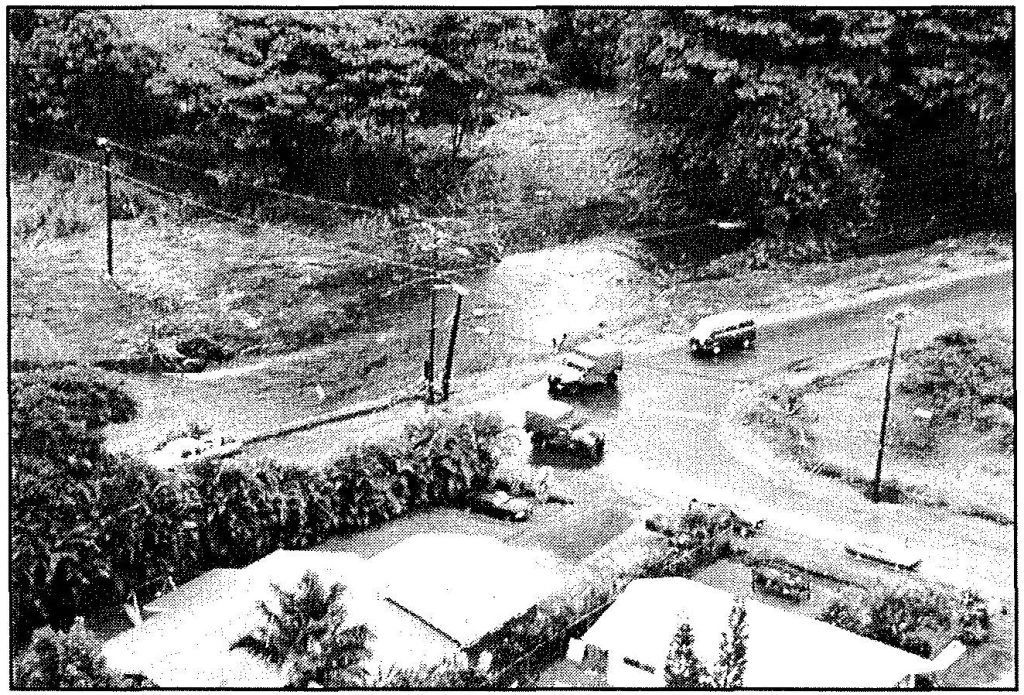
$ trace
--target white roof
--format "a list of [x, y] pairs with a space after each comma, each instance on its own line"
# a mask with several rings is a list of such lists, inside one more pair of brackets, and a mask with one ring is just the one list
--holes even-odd
[[230, 650], [232, 643], [264, 622], [258, 607], [260, 600], [273, 604], [274, 594], [270, 583], [292, 589], [307, 570], [318, 572], [327, 587], [336, 582], [344, 583], [348, 618], [352, 624], [366, 624], [376, 636], [369, 646], [372, 654], [366, 665], [371, 675], [395, 669], [417, 669], [459, 659], [460, 649], [452, 641], [382, 598], [365, 560], [354, 554], [314, 551], [278, 551], [230, 575], [230, 582], [224, 582], [220, 598], [162, 613], [105, 643], [103, 653], [111, 667], [127, 674], [144, 674], [164, 688], [221, 687], [281, 687], [287, 684], [278, 668], [241, 650]]
[[713, 331], [738, 325], [740, 323], [753, 320], [753, 315], [749, 311], [743, 310], [733, 310], [705, 317], [699, 320], [690, 334], [703, 340]]
[[386, 579], [386, 594], [388, 598], [452, 638], [461, 646], [465, 647], [527, 611], [558, 588], [562, 580], [554, 560], [537, 551], [509, 546], [494, 538], [459, 534], [420, 534], [395, 545], [369, 560], [376, 575]]
[[148, 603], [144, 607], [145, 611], [152, 613], [167, 613], [179, 610], [183, 610], [217, 601], [229, 592], [236, 579], [240, 569], [227, 568], [217, 568], [206, 572], [194, 578]]
[[[831, 687], [892, 688], [908, 675], [935, 670], [928, 660], [813, 619], [751, 600], [747, 601], [747, 664], [742, 686], [749, 688], [827, 688]], [[729, 593], [688, 579], [670, 578], [635, 580], [582, 638], [583, 642], [609, 651], [608, 684], [613, 687], [664, 687], [664, 666], [673, 635], [684, 621], [693, 628], [695, 652], [710, 669], [716, 664], [721, 636], [726, 629], [735, 597]], [[626, 657], [655, 668], [655, 675], [622, 663]]]

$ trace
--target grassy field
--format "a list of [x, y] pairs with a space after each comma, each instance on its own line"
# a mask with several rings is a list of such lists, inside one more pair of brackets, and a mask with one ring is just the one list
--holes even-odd
[[[890, 434], [884, 463], [883, 482], [890, 496], [896, 496], [898, 501], [951, 508], [955, 512], [982, 517], [1003, 524], [1012, 524], [1014, 505], [1014, 467], [1013, 452], [1001, 448], [969, 426], [959, 425], [941, 431], [932, 451], [920, 452], [902, 441], [898, 424], [913, 418], [912, 411], [920, 404], [894, 387], [890, 416]], [[814, 465], [818, 472], [864, 487], [873, 481], [882, 403], [880, 396], [885, 379], [885, 366], [879, 366], [850, 375], [808, 394], [806, 399], [812, 408], [822, 416], [814, 428], [818, 438], [818, 460]], [[903, 368], [900, 364], [894, 374], [894, 384], [898, 384]]]

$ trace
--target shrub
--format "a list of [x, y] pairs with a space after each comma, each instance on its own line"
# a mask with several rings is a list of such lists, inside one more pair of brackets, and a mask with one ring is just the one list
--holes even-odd
[[798, 460], [805, 466], [812, 465], [816, 458], [815, 447], [816, 440], [812, 426], [817, 417], [805, 401], [803, 392], [783, 382], [765, 381], [738, 387], [728, 403], [728, 411], [732, 417], [747, 425], [755, 424], [780, 433], [784, 436], [786, 444]]
[[938, 415], [954, 419], [958, 418], [977, 424], [988, 406], [995, 404], [1011, 410], [1014, 406], [1014, 370], [1012, 337], [1003, 329], [956, 326], [937, 334], [930, 343], [908, 359], [908, 368], [901, 385], [904, 392], [924, 397]]
[[990, 635], [991, 625], [991, 620], [985, 600], [976, 592], [972, 590], [967, 590], [961, 596], [962, 609], [958, 621], [958, 636], [961, 642], [968, 646], [976, 646], [987, 641]]
[[68, 632], [53, 631], [49, 626], [36, 631], [28, 648], [15, 661], [13, 668], [13, 684], [15, 688], [53, 690], [78, 689], [112, 689], [128, 687], [129, 683], [119, 674], [108, 668], [101, 653], [101, 644], [94, 634], [87, 630], [81, 621], [77, 621]]
[[931, 644], [922, 638], [921, 631], [925, 629], [936, 630], [948, 630], [962, 619], [965, 609], [953, 598], [932, 589], [909, 586], [899, 588], [883, 587], [863, 593], [848, 593], [835, 600], [821, 613], [820, 620], [861, 635], [928, 658], [931, 654]]
[[983, 431], [988, 431], [992, 439], [1001, 447], [1008, 448], [1013, 446], [1015, 438], [1015, 415], [1013, 411], [1000, 403], [989, 403], [982, 408], [978, 414], [976, 426]]
[[46, 370], [12, 375], [10, 387], [11, 439], [12, 454], [32, 456], [65, 462], [71, 457], [93, 459], [99, 455], [102, 441], [101, 428], [108, 424], [126, 422], [136, 415], [136, 402], [118, 386], [112, 384], [96, 370], [79, 367], [66, 367], [55, 370]]
[[890, 422], [890, 429], [894, 442], [903, 448], [916, 453], [923, 454], [934, 450], [937, 442], [937, 427], [933, 421], [925, 421], [906, 411], [895, 413]]
[[405, 690], [418, 689], [471, 690], [483, 689], [487, 686], [486, 675], [463, 664], [446, 663], [441, 665], [425, 668], [419, 670], [391, 669], [368, 684], [368, 688], [377, 689]]

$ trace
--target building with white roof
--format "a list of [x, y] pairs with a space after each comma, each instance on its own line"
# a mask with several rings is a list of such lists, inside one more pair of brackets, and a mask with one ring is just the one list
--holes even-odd
[[[634, 580], [581, 639], [571, 644], [569, 658], [589, 664], [598, 663], [610, 687], [665, 687], [664, 667], [675, 632], [685, 622], [691, 626], [694, 637], [694, 652], [712, 669], [718, 658], [719, 646], [735, 601], [733, 594], [688, 579], [675, 577]], [[934, 662], [810, 618], [748, 599], [746, 669], [742, 685], [747, 688], [887, 688], [912, 684], [914, 676], [936, 670]]]
[[374, 634], [366, 666], [371, 680], [396, 670], [416, 672], [447, 664], [466, 664], [466, 648], [525, 613], [556, 590], [561, 580], [556, 561], [535, 551], [512, 547], [490, 537], [455, 534], [422, 534], [408, 538], [367, 561], [352, 553], [316, 551], [277, 551], [245, 568], [213, 570], [146, 605], [142, 624], [108, 641], [102, 649], [110, 667], [125, 674], [145, 676], [163, 688], [280, 688], [288, 684], [279, 668], [242, 650], [229, 649], [233, 643], [265, 622], [258, 603], [274, 604], [273, 584], [291, 590], [307, 570], [318, 573], [326, 587], [339, 582], [348, 588], [344, 595], [350, 624], [366, 624]]
[[465, 659], [457, 643], [389, 601], [380, 592], [380, 584], [362, 558], [350, 553], [280, 550], [243, 569], [210, 573], [210, 578], [170, 593], [145, 608], [155, 616], [104, 644], [103, 653], [112, 669], [131, 675], [144, 675], [163, 688], [218, 688], [285, 687], [287, 681], [279, 668], [244, 651], [230, 649], [231, 644], [263, 623], [259, 601], [274, 602], [273, 583], [286, 589], [294, 588], [306, 570], [316, 572], [327, 587], [339, 581], [346, 586], [346, 606], [351, 624], [366, 624], [375, 635], [369, 646], [372, 654], [366, 666], [372, 678], [395, 669], [418, 670]]
[[526, 613], [542, 599], [554, 593], [563, 581], [555, 560], [535, 550], [510, 546], [492, 537], [431, 533], [414, 536], [384, 551], [369, 561], [375, 575], [382, 578], [384, 592], [389, 600], [425, 621], [464, 648]]

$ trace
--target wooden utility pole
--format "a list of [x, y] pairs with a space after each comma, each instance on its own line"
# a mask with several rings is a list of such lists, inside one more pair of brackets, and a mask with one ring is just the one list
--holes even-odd
[[452, 288], [457, 294], [455, 311], [453, 317], [448, 349], [442, 382], [443, 400], [447, 402], [450, 392], [450, 384], [453, 361], [456, 342], [460, 318], [463, 296], [469, 291], [459, 285], [453, 283]]
[[437, 241], [435, 237], [433, 244], [432, 257], [432, 273], [430, 295], [429, 353], [425, 368], [425, 376], [427, 383], [427, 404], [435, 404], [435, 357], [436, 335], [437, 303], [437, 294], [438, 288], [436, 284], [437, 276]]
[[880, 502], [880, 485], [887, 427], [887, 421], [890, 403], [890, 390], [900, 330], [900, 324], [896, 322], [894, 336], [887, 374], [880, 432], [880, 436], [873, 487], [873, 501], [876, 503]]
[[108, 275], [113, 276], [113, 244], [112, 221], [112, 193], [111, 170], [111, 148], [106, 138], [98, 138], [97, 143], [104, 151], [104, 164], [103, 169], [105, 176], [106, 227], [106, 245], [107, 267]]

